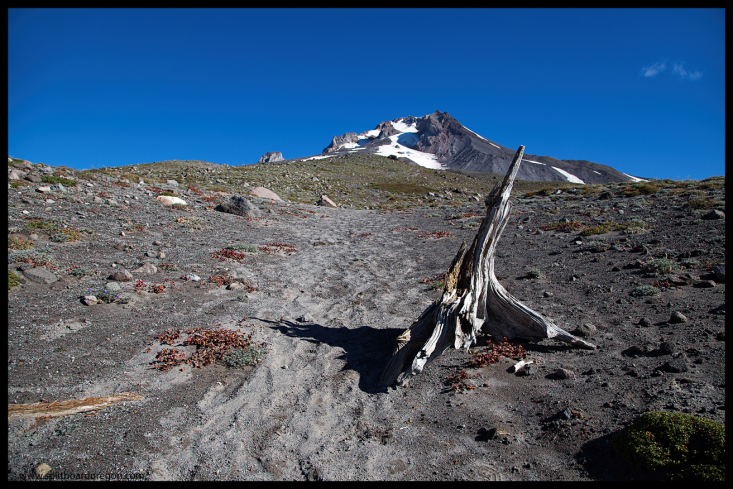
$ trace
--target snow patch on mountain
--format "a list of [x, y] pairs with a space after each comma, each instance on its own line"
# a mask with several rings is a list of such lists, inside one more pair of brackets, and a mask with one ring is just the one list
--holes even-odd
[[633, 180], [631, 181], [635, 183], [638, 182], [646, 182], [647, 180], [632, 176], [622, 172], [620, 172]]
[[376, 154], [384, 156], [407, 157], [415, 163], [421, 166], [433, 169], [445, 169], [441, 163], [437, 161], [437, 156], [435, 155], [415, 150], [403, 145], [399, 141], [404, 133], [395, 135], [389, 137], [392, 143], [389, 145], [383, 145], [378, 148]]
[[552, 168], [564, 176], [568, 182], [575, 183], [584, 184], [585, 182], [579, 178], [563, 170], [556, 167], [552, 166]]

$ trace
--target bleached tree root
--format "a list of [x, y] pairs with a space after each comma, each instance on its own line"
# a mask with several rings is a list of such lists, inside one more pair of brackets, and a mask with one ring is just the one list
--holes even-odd
[[494, 271], [494, 259], [497, 243], [508, 221], [511, 209], [510, 194], [524, 151], [524, 146], [520, 146], [502, 183], [495, 186], [485, 199], [486, 215], [470, 248], [466, 249], [466, 241], [462, 244], [446, 275], [442, 296], [427, 308], [415, 322], [397, 338], [397, 345], [380, 379], [381, 384], [389, 386], [394, 383], [403, 386], [414, 376], [420, 373], [427, 364], [443, 353], [449, 347], [469, 349], [481, 331], [499, 339], [522, 339], [534, 341], [553, 338], [583, 349], [595, 349], [594, 345], [574, 336], [523, 304], [506, 291], [496, 278]]
[[56, 401], [49, 403], [13, 404], [8, 404], [8, 421], [18, 418], [57, 417], [83, 412], [103, 409], [117, 403], [125, 401], [133, 401], [144, 400], [143, 396], [129, 392], [122, 393], [98, 397], [91, 397], [83, 399], [74, 399], [66, 401]]

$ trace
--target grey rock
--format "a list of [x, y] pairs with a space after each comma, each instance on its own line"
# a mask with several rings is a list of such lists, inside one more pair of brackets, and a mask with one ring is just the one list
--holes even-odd
[[84, 295], [86, 296], [82, 296], [81, 301], [84, 305], [93, 305], [98, 303], [98, 299], [95, 296], [91, 295]]
[[725, 263], [722, 263], [715, 265], [713, 271], [715, 276], [715, 280], [720, 283], [725, 283]]
[[672, 354], [674, 351], [674, 347], [673, 343], [669, 342], [661, 342], [658, 349], [660, 353], [664, 355], [667, 354]]
[[107, 290], [110, 292], [118, 292], [121, 290], [121, 286], [116, 282], [108, 282], [105, 286], [105, 290]]
[[714, 220], [717, 219], [724, 219], [726, 214], [722, 211], [715, 209], [713, 209], [707, 213], [702, 216], [702, 219]]
[[586, 337], [590, 337], [596, 334], [597, 330], [596, 326], [591, 323], [584, 323], [576, 329], [577, 333], [582, 336]]
[[258, 163], [272, 163], [280, 161], [284, 161], [282, 153], [278, 151], [274, 152], [268, 152], [263, 155], [259, 158]]
[[322, 206], [337, 207], [337, 206], [326, 194], [320, 196], [320, 198], [316, 203], [316, 205]]
[[25, 180], [26, 180], [33, 183], [41, 183], [42, 181], [41, 177], [34, 173], [25, 176]]
[[694, 287], [701, 288], [714, 288], [716, 285], [715, 281], [711, 280], [700, 280], [694, 283]]
[[178, 183], [176, 180], [168, 179], [167, 181], [166, 179], [166, 184], [174, 187], [178, 187], [179, 184]]
[[670, 317], [669, 322], [674, 324], [683, 323], [688, 321], [688, 318], [681, 313], [677, 311], [673, 311]]
[[254, 218], [259, 218], [261, 214], [260, 210], [248, 200], [240, 195], [235, 194], [229, 198], [230, 199], [221, 203], [213, 210], [221, 212], [229, 213], [240, 216]]
[[8, 180], [18, 180], [22, 178], [26, 175], [23, 171], [16, 169], [12, 169], [8, 174]]
[[689, 371], [689, 367], [688, 363], [684, 357], [680, 356], [681, 357], [674, 358], [670, 360], [663, 365], [664, 369], [670, 372], [677, 373], [685, 372]]
[[565, 379], [570, 378], [574, 376], [574, 373], [570, 370], [563, 368], [558, 368], [555, 373], [556, 377], [560, 379]]
[[639, 319], [639, 325], [644, 327], [647, 328], [652, 325], [652, 321], [648, 318], [644, 317], [644, 318]]
[[64, 186], [60, 183], [57, 183], [50, 186], [51, 191], [56, 192], [66, 192], [66, 190]]
[[125, 270], [121, 270], [119, 271], [114, 273], [109, 276], [110, 281], [111, 280], [120, 281], [124, 282], [133, 280], [133, 276], [129, 271]]
[[38, 283], [49, 284], [57, 281], [58, 279], [55, 274], [45, 268], [41, 267], [36, 267], [23, 270], [23, 275], [30, 281]]
[[314, 319], [310, 313], [304, 313], [295, 320], [301, 323], [310, 323], [314, 321]]

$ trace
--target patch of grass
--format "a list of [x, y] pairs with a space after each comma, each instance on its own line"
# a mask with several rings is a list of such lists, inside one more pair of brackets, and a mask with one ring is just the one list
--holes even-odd
[[581, 250], [586, 251], [590, 251], [595, 253], [600, 252], [604, 252], [610, 248], [610, 244], [605, 241], [601, 239], [596, 240], [592, 240], [586, 242], [581, 245]]
[[544, 273], [538, 268], [533, 268], [528, 271], [526, 275], [529, 278], [531, 278], [535, 279], [544, 277]]
[[79, 231], [72, 228], [65, 228], [58, 231], [60, 232], [50, 235], [49, 239], [54, 242], [72, 242], [81, 239], [81, 234]]
[[670, 259], [664, 258], [653, 260], [647, 263], [642, 266], [641, 271], [645, 273], [651, 273], [655, 274], [662, 273], [668, 273], [674, 270], [679, 269], [679, 265], [674, 261]]
[[435, 192], [435, 189], [417, 184], [395, 183], [372, 183], [367, 186], [374, 189], [407, 194], [421, 194], [431, 192]]
[[233, 350], [223, 358], [223, 359], [227, 366], [234, 368], [242, 368], [246, 366], [255, 366], [263, 360], [268, 351], [266, 348], [258, 346], [253, 346], [244, 349], [242, 348], [238, 348]]
[[20, 236], [8, 236], [8, 248], [16, 250], [26, 250], [32, 248], [33, 245], [31, 240], [27, 238]]
[[649, 225], [645, 221], [639, 220], [634, 220], [624, 225], [623, 230], [624, 234], [635, 234], [643, 232], [649, 229]]
[[72, 276], [81, 277], [85, 276], [94, 275], [95, 273], [94, 271], [86, 267], [80, 266], [73, 266], [66, 269], [67, 273]]
[[651, 285], [643, 285], [637, 287], [631, 291], [631, 295], [636, 297], [645, 296], [651, 296], [660, 294], [660, 289]]
[[563, 220], [557, 222], [546, 225], [541, 226], [541, 230], [542, 229], [546, 231], [552, 230], [556, 230], [562, 232], [569, 233], [577, 230], [583, 227], [583, 224], [577, 221], [561, 221]]
[[646, 183], [627, 187], [621, 191], [621, 194], [627, 197], [633, 197], [641, 195], [651, 195], [657, 193], [660, 189], [656, 184], [650, 182]]
[[246, 244], [239, 242], [232, 242], [227, 245], [226, 248], [240, 252], [253, 253], [259, 253], [259, 246], [250, 244]]
[[43, 230], [51, 232], [59, 230], [58, 224], [49, 220], [38, 218], [32, 218], [30, 222], [25, 226], [29, 230]]
[[8, 270], [8, 290], [10, 290], [14, 287], [20, 285], [20, 277], [12, 270]]
[[202, 218], [185, 216], [177, 219], [176, 222], [182, 225], [184, 228], [200, 230], [204, 228], [204, 222]]
[[23, 180], [17, 180], [10, 182], [10, 184], [11, 188], [15, 188], [32, 185], [29, 181]]
[[73, 186], [77, 184], [76, 180], [66, 178], [53, 175], [45, 175], [41, 177], [42, 182], [50, 183], [55, 184], [59, 183], [65, 186]]
[[614, 230], [619, 230], [620, 226], [613, 222], [605, 222], [596, 226], [592, 226], [584, 229], [579, 233], [583, 236], [587, 236], [603, 234], [607, 233]]
[[689, 414], [653, 411], [645, 413], [634, 423], [624, 429], [611, 440], [611, 447], [632, 465], [645, 470], [665, 470], [670, 480], [723, 481], [725, 472], [725, 426], [708, 419]]
[[683, 208], [695, 210], [705, 210], [715, 208], [724, 207], [724, 203], [716, 199], [708, 198], [697, 197], [693, 197], [688, 199], [683, 206]]

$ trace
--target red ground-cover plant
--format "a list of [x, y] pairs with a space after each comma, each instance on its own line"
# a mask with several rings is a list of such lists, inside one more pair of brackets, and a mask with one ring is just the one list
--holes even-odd
[[273, 242], [273, 243], [258, 247], [259, 251], [266, 254], [273, 254], [279, 251], [284, 251], [287, 255], [291, 255], [297, 252], [294, 246], [277, 242]]
[[233, 250], [223, 249], [215, 252], [213, 256], [214, 258], [218, 258], [223, 261], [230, 259], [236, 261], [243, 264], [246, 257], [244, 253], [237, 252]]
[[496, 343], [488, 342], [488, 349], [480, 353], [474, 354], [466, 365], [467, 367], [476, 368], [480, 368], [492, 364], [497, 363], [501, 357], [506, 357], [516, 359], [521, 359], [526, 357], [526, 351], [523, 346], [517, 343], [511, 342], [504, 337], [500, 342]]
[[417, 238], [429, 238], [438, 239], [446, 237], [453, 237], [454, 235], [453, 233], [446, 231], [434, 231], [430, 232], [422, 232], [418, 233]]
[[187, 329], [168, 329], [159, 334], [156, 338], [162, 343], [168, 345], [175, 345], [184, 333], [189, 337], [181, 342], [181, 346], [193, 345], [197, 347], [196, 351], [189, 355], [173, 348], [167, 348], [160, 351], [156, 356], [154, 368], [164, 370], [184, 363], [200, 368], [220, 360], [233, 349], [245, 349], [252, 346], [251, 333], [247, 334], [240, 333], [239, 329], [235, 331], [221, 328], [207, 329], [198, 327]]

